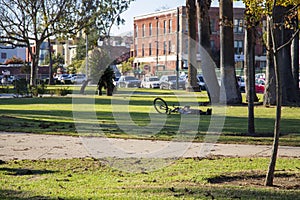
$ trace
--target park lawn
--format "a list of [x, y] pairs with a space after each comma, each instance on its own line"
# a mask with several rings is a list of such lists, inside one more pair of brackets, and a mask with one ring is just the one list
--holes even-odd
[[[144, 171], [141, 164], [140, 169], [134, 172], [122, 170], [105, 165], [106, 161], [87, 158], [82, 159], [42, 160], [25, 161], [15, 160], [0, 163], [0, 199], [4, 200], [21, 199], [92, 199], [248, 199], [281, 199], [279, 200], [289, 199], [293, 200], [299, 198], [300, 192], [299, 184], [300, 178], [300, 160], [295, 158], [279, 158], [277, 162], [277, 169], [275, 173], [274, 187], [267, 187], [263, 186], [269, 158], [233, 158], [213, 157], [204, 159], [174, 159], [167, 165], [153, 171]], [[129, 162], [128, 168], [138, 163], [139, 159], [134, 159], [131, 164]]]
[[[85, 136], [96, 135], [110, 137], [148, 139], [173, 140], [192, 140], [200, 142], [207, 141], [208, 135], [215, 135], [213, 142], [232, 143], [265, 144], [271, 144], [272, 140], [275, 114], [275, 107], [265, 107], [258, 104], [255, 108], [255, 115], [256, 135], [251, 135], [247, 134], [247, 105], [235, 106], [225, 106], [213, 105], [213, 116], [182, 115], [176, 114], [166, 115], [158, 114], [153, 107], [153, 101], [155, 97], [161, 97], [167, 101], [169, 105], [191, 105], [193, 108], [205, 110], [212, 106], [198, 106], [198, 102], [208, 102], [206, 92], [196, 93], [187, 93], [183, 90], [178, 91], [151, 89], [118, 89], [118, 93], [111, 97], [95, 95], [95, 86], [89, 86], [86, 90], [86, 94], [82, 95], [78, 94], [80, 88], [77, 86], [67, 86], [73, 89], [73, 94], [64, 97], [50, 96], [48, 95], [41, 98], [24, 98], [0, 99], [0, 131], [15, 132], [24, 132], [46, 134], [75, 135], [81, 135]], [[300, 113], [300, 107], [282, 107], [282, 117], [280, 145], [300, 146], [300, 133], [299, 129]]]

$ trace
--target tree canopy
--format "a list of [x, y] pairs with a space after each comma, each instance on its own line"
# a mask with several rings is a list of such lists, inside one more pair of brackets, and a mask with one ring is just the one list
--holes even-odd
[[93, 12], [91, 12], [92, 8], [92, 0], [12, 0], [0, 0], [0, 14], [1, 18], [0, 23], [0, 42], [14, 46], [18, 46], [22, 45], [27, 47], [32, 61], [31, 65], [30, 84], [35, 85], [37, 71], [37, 67], [39, 63], [39, 55], [40, 47], [44, 40], [52, 36], [59, 37], [70, 37], [75, 35], [80, 30], [87, 26]]

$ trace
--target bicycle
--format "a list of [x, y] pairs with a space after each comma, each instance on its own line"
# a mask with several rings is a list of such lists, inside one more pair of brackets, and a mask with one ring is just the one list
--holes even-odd
[[165, 101], [161, 98], [157, 97], [156, 99], [155, 97], [153, 104], [154, 102], [154, 107], [158, 113], [165, 114], [169, 114], [179, 112], [177, 111], [181, 108], [173, 106], [174, 107], [173, 109], [169, 108], [169, 107], [166, 102], [167, 101]]
[[161, 114], [169, 114], [173, 113], [188, 114], [208, 115], [210, 115], [212, 114], [212, 110], [213, 109], [209, 108], [205, 111], [195, 109], [191, 109], [190, 106], [184, 106], [183, 108], [178, 106], [174, 106], [173, 104], [173, 108], [170, 108], [166, 102], [166, 101], [159, 97], [155, 98], [153, 103], [156, 111]]

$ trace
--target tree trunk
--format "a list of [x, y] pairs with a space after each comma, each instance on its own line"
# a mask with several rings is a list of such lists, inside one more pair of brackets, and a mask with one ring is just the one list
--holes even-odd
[[267, 42], [266, 40], [267, 46], [267, 52], [266, 59], [267, 57], [266, 64], [266, 77], [265, 84], [264, 99], [264, 103], [263, 101], [264, 106], [276, 105], [276, 90], [275, 75], [274, 62], [273, 58], [274, 58], [272, 47], [273, 49], [271, 34], [271, 30], [269, 18], [267, 18]]
[[298, 87], [295, 86], [292, 70], [291, 48], [291, 44], [287, 42], [291, 39], [293, 31], [292, 29], [286, 28], [283, 25], [285, 17], [286, 13], [288, 13], [288, 12], [291, 7], [289, 5], [288, 7], [276, 6], [273, 12], [275, 13], [275, 17], [274, 19], [276, 23], [281, 24], [282, 24], [282, 26], [276, 26], [274, 32], [276, 32], [275, 36], [275, 40], [277, 43], [277, 47], [284, 45], [284, 46], [280, 52], [278, 52], [278, 57], [277, 57], [279, 69], [281, 74], [282, 82], [281, 88], [282, 92], [282, 104], [285, 105], [294, 105], [298, 103], [298, 98], [297, 93]]
[[36, 44], [36, 50], [35, 50], [36, 52], [31, 55], [32, 59], [30, 75], [30, 86], [36, 86], [37, 75], [38, 73], [39, 57], [40, 45], [38, 44]]
[[187, 13], [188, 25], [188, 84], [187, 91], [199, 91], [199, 86], [197, 82], [197, 70], [196, 66], [197, 62], [197, 46], [196, 25], [196, 4], [195, 0], [186, 0]]
[[[296, 35], [292, 42], [291, 48], [292, 66], [292, 71], [295, 84], [297, 89], [296, 90], [296, 94], [298, 98], [297, 100], [299, 103], [300, 99], [300, 93], [299, 76], [299, 34], [296, 34]], [[294, 22], [296, 27], [300, 26], [299, 25], [298, 19], [299, 18], [295, 17]]]
[[52, 66], [53, 68], [52, 62], [53, 64], [52, 57], [52, 51], [50, 37], [48, 39], [48, 43], [49, 59], [49, 79], [48, 84], [50, 85], [54, 85], [53, 75]]
[[[273, 32], [272, 36], [273, 46], [274, 63], [276, 82], [276, 116], [274, 130], [274, 135], [272, 152], [267, 174], [266, 176], [265, 185], [268, 186], [273, 186], [274, 175], [277, 157], [279, 144], [280, 129], [281, 115], [282, 97], [281, 76], [281, 75], [278, 63], [278, 58], [277, 45], [275, 41], [277, 32]], [[273, 23], [271, 23], [271, 27], [273, 27]], [[275, 12], [275, 10], [272, 11]]]
[[220, 102], [225, 103], [230, 105], [235, 104], [242, 104], [242, 97], [238, 87], [238, 84], [236, 78], [236, 74], [234, 64], [234, 54], [233, 31], [233, 5], [232, 0], [220, 0], [220, 58], [221, 80], [221, 87], [222, 93], [220, 97]]
[[256, 27], [254, 26], [247, 25], [245, 32], [245, 46], [244, 50], [245, 56], [244, 68], [245, 72], [246, 90], [246, 95], [248, 103], [248, 134], [255, 134], [254, 113], [254, 102], [256, 94], [255, 91], [255, 44], [256, 38], [255, 34], [256, 30]]
[[[201, 47], [199, 48], [203, 47], [206, 51], [209, 56], [212, 57], [212, 54], [210, 40], [211, 33], [210, 26], [210, 19], [209, 12], [208, 12], [211, 4], [211, 0], [197, 0], [197, 15], [199, 27], [199, 39]], [[211, 103], [218, 103], [220, 98], [220, 89], [217, 78], [215, 70], [215, 65], [213, 65], [205, 64], [209, 61], [205, 60], [204, 53], [201, 53], [201, 66], [203, 75], [206, 83], [208, 96]]]

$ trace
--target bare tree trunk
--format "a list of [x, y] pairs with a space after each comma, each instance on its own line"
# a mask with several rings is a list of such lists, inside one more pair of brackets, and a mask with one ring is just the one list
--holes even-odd
[[[200, 45], [206, 50], [208, 54], [212, 57], [212, 53], [211, 49], [210, 38], [211, 34], [210, 25], [209, 9], [211, 4], [211, 0], [197, 0], [197, 4], [198, 14], [197, 16], [199, 25], [199, 37]], [[201, 60], [201, 66], [203, 75], [206, 83], [208, 96], [211, 103], [218, 103], [220, 98], [220, 89], [217, 78], [214, 65], [206, 65], [204, 60]], [[201, 54], [201, 58], [204, 58], [204, 55]]]
[[255, 44], [256, 38], [255, 34], [256, 30], [255, 26], [250, 26], [247, 25], [245, 32], [245, 49], [244, 47], [245, 59], [244, 67], [245, 73], [246, 89], [246, 93], [248, 104], [248, 134], [255, 134], [254, 113], [254, 102], [256, 94], [255, 91]]
[[233, 104], [242, 104], [242, 97], [238, 86], [234, 64], [234, 54], [233, 31], [233, 5], [232, 0], [220, 0], [220, 54], [221, 84], [221, 88], [225, 90], [222, 94], [226, 94], [220, 96], [220, 102], [225, 103], [230, 105]]
[[187, 91], [199, 91], [199, 86], [197, 82], [197, 76], [196, 78], [197, 72], [196, 64], [197, 62], [197, 45], [196, 26], [196, 4], [195, 0], [186, 0], [187, 13], [188, 25], [188, 84]]
[[39, 58], [40, 45], [38, 44], [36, 44], [36, 50], [35, 55], [31, 55], [32, 57], [31, 69], [30, 74], [30, 86], [36, 86], [37, 74], [38, 72]]
[[286, 7], [280, 6], [276, 6], [274, 9], [275, 17], [274, 19], [277, 24], [281, 24], [282, 26], [280, 28], [276, 25], [275, 32], [276, 32], [275, 37], [276, 35], [275, 41], [278, 42], [277, 47], [283, 46], [280, 52], [278, 52], [278, 63], [281, 75], [282, 75], [282, 86], [281, 84], [282, 90], [282, 104], [285, 105], [295, 105], [300, 102], [298, 102], [298, 98], [297, 93], [298, 87], [296, 87], [292, 71], [291, 45], [292, 44], [287, 42], [292, 38], [293, 32], [293, 30], [284, 26], [285, 21], [284, 20], [290, 12], [291, 6]]
[[50, 85], [54, 85], [53, 75], [51, 74], [53, 74], [52, 69], [53, 65], [51, 64], [53, 63], [52, 58], [52, 51], [50, 37], [48, 39], [48, 43], [49, 59], [49, 79], [48, 84]]
[[[267, 186], [271, 186], [273, 185], [274, 175], [277, 158], [279, 143], [280, 129], [281, 115], [282, 97], [281, 80], [280, 75], [280, 71], [277, 58], [278, 58], [277, 46], [275, 42], [275, 33], [274, 31], [272, 35], [273, 47], [274, 63], [276, 82], [276, 116], [274, 130], [274, 135], [272, 152], [267, 174], [266, 176], [265, 185]], [[271, 27], [273, 27], [273, 23], [271, 23]]]
[[265, 84], [264, 99], [264, 103], [263, 101], [264, 106], [276, 105], [276, 90], [275, 75], [274, 62], [273, 58], [274, 58], [272, 47], [273, 49], [271, 34], [271, 30], [269, 18], [267, 18], [267, 42], [266, 40], [267, 46], [267, 53], [266, 58], [267, 56], [266, 65], [266, 79]]
[[[272, 27], [271, 32], [273, 48], [274, 62], [275, 73], [276, 81], [276, 116], [274, 130], [274, 137], [271, 158], [266, 177], [265, 184], [267, 186], [272, 186], [273, 184], [276, 163], [278, 151], [279, 143], [280, 132], [281, 116], [281, 108], [283, 104], [283, 96], [285, 100], [291, 98], [290, 94], [285, 97], [283, 91], [286, 90], [286, 86], [282, 83], [281, 77], [284, 77], [286, 79], [283, 81], [287, 81], [287, 74], [282, 72], [288, 72], [289, 66], [285, 66], [291, 63], [284, 63], [283, 61], [287, 53], [287, 50], [290, 45], [291, 39], [293, 39], [292, 34], [289, 38], [289, 32], [286, 36], [284, 33], [284, 28], [285, 24], [283, 20], [287, 10], [286, 11], [287, 7], [275, 6], [277, 1], [275, 0], [273, 3], [273, 8], [272, 19], [267, 19], [270, 20], [270, 26]], [[299, 29], [296, 33], [298, 34]]]
[[[294, 80], [297, 90], [296, 89], [296, 94], [298, 98], [297, 101], [300, 101], [300, 93], [299, 76], [299, 34], [296, 34], [296, 35], [292, 42], [291, 48], [292, 66], [292, 71]], [[294, 22], [296, 27], [300, 26], [299, 25], [298, 19], [299, 18], [295, 17]]]

